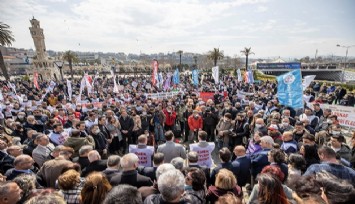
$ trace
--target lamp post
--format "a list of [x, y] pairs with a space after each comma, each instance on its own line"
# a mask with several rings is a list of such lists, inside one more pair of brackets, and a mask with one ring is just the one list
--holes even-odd
[[181, 60], [183, 51], [181, 50], [178, 51], [180, 62], [179, 60], [179, 65], [180, 71], [182, 71], [182, 67]]
[[348, 53], [349, 48], [354, 47], [355, 47], [355, 45], [345, 46], [338, 44], [335, 46], [339, 47], [346, 48], [346, 53], [344, 61], [344, 65], [342, 73], [342, 82], [344, 82], [345, 69], [347, 64], [346, 65]]
[[354, 47], [355, 47], [355, 45], [345, 46], [338, 44], [335, 46], [339, 47], [346, 48], [346, 54], [344, 62], [345, 67], [346, 65], [346, 64], [348, 53], [349, 48]]
[[60, 71], [61, 79], [63, 82], [63, 73], [62, 69], [64, 64], [64, 61], [54, 61], [54, 63], [58, 68]]

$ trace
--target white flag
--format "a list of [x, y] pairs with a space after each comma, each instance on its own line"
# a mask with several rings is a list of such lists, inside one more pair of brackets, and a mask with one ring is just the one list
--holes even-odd
[[212, 68], [212, 76], [215, 81], [215, 84], [218, 84], [219, 82], [219, 68], [220, 67], [216, 66]]
[[67, 83], [68, 93], [69, 99], [71, 102], [72, 98], [72, 88], [71, 81], [67, 79]]
[[80, 89], [79, 96], [77, 98], [77, 102], [80, 102], [81, 100], [81, 96], [86, 84], [85, 77], [86, 76], [84, 76], [81, 81]]
[[0, 91], [0, 101], [3, 101], [4, 99], [1, 89]]
[[238, 82], [241, 82], [242, 80], [242, 78], [240, 69], [237, 70]]
[[316, 75], [307, 75], [309, 76], [305, 76], [303, 80], [302, 87], [303, 85], [303, 90], [306, 90], [313, 80], [315, 79]]
[[118, 83], [117, 85], [116, 81], [116, 77], [114, 75], [113, 82], [114, 80], [114, 85], [113, 92], [115, 93], [119, 93]]
[[15, 94], [16, 96], [16, 86], [13, 84], [9, 82], [8, 83], [8, 87], [10, 87]]

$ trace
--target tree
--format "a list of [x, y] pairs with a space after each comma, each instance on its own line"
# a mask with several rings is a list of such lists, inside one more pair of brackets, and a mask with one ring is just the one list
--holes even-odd
[[251, 47], [247, 48], [245, 46], [244, 50], [241, 51], [241, 53], [243, 53], [246, 57], [246, 66], [245, 67], [247, 71], [248, 68], [248, 59], [249, 55], [254, 54], [256, 53], [252, 52], [251, 51]]
[[217, 66], [217, 61], [223, 59], [224, 57], [223, 51], [220, 51], [219, 48], [214, 48], [213, 50], [208, 52], [208, 57], [211, 61], [212, 59], [214, 63], [214, 66]]
[[[3, 46], [11, 46], [12, 44], [15, 40], [11, 30], [10, 31], [10, 26], [2, 22], [0, 22], [0, 45]], [[0, 51], [0, 66], [4, 76], [6, 80], [9, 80], [10, 78], [8, 74], [7, 69], [4, 62], [3, 56], [1, 50]]]
[[183, 51], [181, 50], [180, 49], [177, 53], [179, 54], [179, 60], [180, 58], [179, 65], [179, 66], [181, 72], [182, 70], [181, 60]]
[[67, 61], [69, 64], [69, 66], [71, 74], [71, 80], [73, 80], [73, 68], [72, 66], [73, 62], [77, 62], [78, 60], [78, 59], [77, 55], [73, 52], [69, 50], [70, 51], [66, 51], [63, 56], [63, 60]]

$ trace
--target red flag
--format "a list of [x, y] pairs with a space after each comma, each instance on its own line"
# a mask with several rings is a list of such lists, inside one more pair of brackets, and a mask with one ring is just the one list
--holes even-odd
[[152, 85], [155, 86], [157, 81], [158, 81], [158, 62], [157, 60], [153, 60], [152, 67], [153, 65], [152, 80]]
[[35, 71], [33, 76], [34, 76], [33, 82], [34, 80], [34, 85], [39, 91], [38, 78], [38, 73], [36, 72]]

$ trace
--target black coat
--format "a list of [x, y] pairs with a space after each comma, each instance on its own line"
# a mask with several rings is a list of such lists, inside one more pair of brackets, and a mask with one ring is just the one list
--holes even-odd
[[116, 186], [120, 184], [126, 184], [134, 186], [138, 188], [144, 186], [152, 186], [153, 184], [152, 180], [148, 177], [138, 174], [139, 173], [135, 170], [130, 170], [132, 171], [124, 171], [120, 173], [119, 173], [111, 178], [110, 182], [112, 186]]
[[137, 170], [139, 174], [143, 175], [144, 176], [149, 177], [152, 181], [156, 181], [157, 180], [156, 177], [156, 173], [157, 167], [149, 167], [139, 166]]
[[210, 168], [202, 166], [196, 165], [189, 165], [189, 167], [195, 167], [200, 169], [205, 173], [206, 181], [207, 186], [214, 185], [214, 182], [213, 184], [211, 183], [210, 172]]
[[246, 185], [246, 184], [251, 182], [251, 175], [250, 171], [251, 167], [251, 160], [249, 157], [245, 156], [245, 157], [238, 158], [233, 162], [238, 162], [240, 167], [241, 167], [239, 172], [237, 176], [237, 179], [238, 185], [242, 187]]
[[91, 173], [92, 172], [96, 171], [100, 172], [104, 171], [107, 167], [107, 160], [97, 160], [92, 162], [82, 170], [81, 176], [84, 177], [85, 177]]
[[226, 163], [220, 163], [217, 167], [212, 170], [210, 178], [211, 178], [211, 182], [214, 186], [215, 182], [215, 180], [218, 173], [220, 169], [224, 168], [229, 170], [232, 171], [236, 178], [238, 175], [240, 170], [240, 166], [237, 166], [236, 163], [228, 162]]

